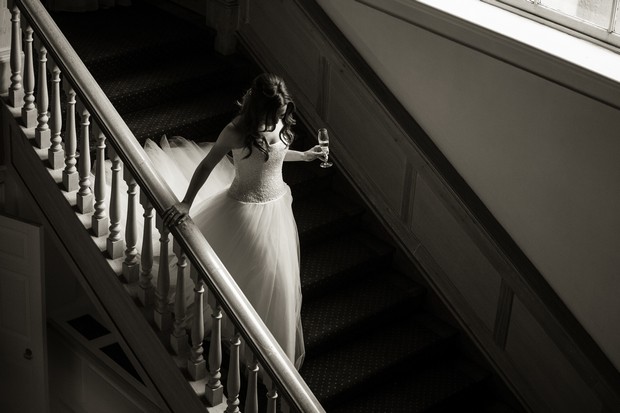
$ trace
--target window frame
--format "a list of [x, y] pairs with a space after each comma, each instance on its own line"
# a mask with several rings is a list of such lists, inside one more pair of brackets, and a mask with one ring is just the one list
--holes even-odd
[[[612, 12], [608, 29], [603, 28], [575, 17], [570, 16], [538, 4], [541, 0], [480, 0], [499, 7], [580, 38], [585, 39], [614, 51], [620, 54], [620, 28], [615, 23], [620, 13], [620, 0], [613, 0], [612, 8]], [[610, 33], [609, 29], [614, 30]]]

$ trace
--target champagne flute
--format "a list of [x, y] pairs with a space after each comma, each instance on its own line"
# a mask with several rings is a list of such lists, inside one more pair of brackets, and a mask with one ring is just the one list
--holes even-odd
[[322, 128], [318, 130], [318, 141], [324, 156], [324, 161], [319, 165], [323, 168], [331, 167], [334, 163], [328, 161], [329, 153], [329, 137], [327, 129]]

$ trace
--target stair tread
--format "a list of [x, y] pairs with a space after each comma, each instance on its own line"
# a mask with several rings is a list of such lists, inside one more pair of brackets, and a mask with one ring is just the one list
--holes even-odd
[[[194, 91], [217, 74], [219, 79], [213, 79], [211, 83], [221, 82], [222, 77], [234, 78], [234, 73], [233, 69], [242, 66], [245, 62], [237, 55], [228, 58], [213, 52], [207, 54], [203, 54], [197, 57], [188, 55], [172, 61], [167, 61], [157, 65], [148, 66], [140, 70], [125, 72], [118, 76], [104, 78], [100, 81], [100, 85], [111, 101], [115, 102], [125, 96], [148, 92], [154, 89], [161, 89], [194, 80]], [[226, 73], [232, 71], [229, 77]]]
[[[213, 35], [211, 30], [190, 25], [156, 8], [137, 3], [129, 7], [116, 7], [97, 11], [80, 13], [77, 19], [75, 13], [65, 12], [59, 12], [53, 13], [53, 17], [80, 57], [87, 64], [126, 57], [130, 58], [139, 50], [158, 50], [158, 58], [165, 58], [170, 54], [174, 55], [178, 53], [178, 45], [195, 44], [197, 38], [212, 39]], [[167, 35], [162, 37], [162, 31]]]
[[333, 225], [339, 222], [345, 221], [361, 214], [364, 210], [358, 206], [345, 201], [340, 195], [330, 190], [327, 190], [312, 197], [306, 197], [298, 201], [293, 202], [293, 210], [300, 236], [310, 233], [319, 229]]
[[436, 350], [441, 343], [445, 344], [447, 337], [432, 330], [424, 323], [418, 322], [413, 316], [408, 323], [400, 319], [396, 322], [378, 324], [364, 334], [360, 334], [337, 347], [313, 355], [309, 354], [300, 372], [309, 386], [322, 403], [330, 404], [340, 394], [351, 392], [357, 387], [362, 387], [381, 375], [386, 374], [393, 369], [402, 368], [417, 357], [425, 357], [428, 351]]
[[390, 310], [394, 310], [406, 303], [413, 309], [413, 301], [423, 296], [425, 289], [419, 285], [412, 282], [408, 288], [395, 288], [394, 284], [390, 282], [391, 274], [379, 273], [365, 278], [345, 288], [328, 291], [323, 295], [304, 301], [302, 308], [302, 323], [304, 331], [304, 338], [307, 351], [312, 353], [312, 348], [331, 339], [335, 336], [340, 335], [365, 321], [371, 320], [383, 315]]
[[323, 242], [315, 243], [304, 248], [301, 252], [301, 284], [305, 294], [308, 290], [315, 289], [327, 281], [344, 273], [354, 270], [372, 269], [371, 263], [386, 257], [392, 252], [392, 248], [366, 233], [354, 231], [330, 238]]
[[[236, 110], [234, 102], [239, 96], [239, 91], [226, 89], [216, 89], [207, 94], [186, 98], [172, 100], [156, 106], [124, 114], [123, 118], [138, 140], [142, 141], [146, 138], [157, 139], [163, 134], [182, 125], [200, 124], [203, 122], [215, 119], [222, 119], [231, 120]], [[206, 136], [214, 132], [205, 129], [203, 134], [201, 130], [194, 131], [201, 136], [184, 136], [184, 138], [202, 140]]]
[[419, 369], [412, 369], [407, 376], [384, 381], [379, 388], [352, 399], [345, 404], [329, 410], [335, 413], [373, 413], [378, 411], [396, 413], [420, 413], [444, 403], [451, 398], [481, 382], [485, 376], [480, 374], [471, 375], [468, 368], [464, 368], [462, 360], [446, 360], [424, 366]]

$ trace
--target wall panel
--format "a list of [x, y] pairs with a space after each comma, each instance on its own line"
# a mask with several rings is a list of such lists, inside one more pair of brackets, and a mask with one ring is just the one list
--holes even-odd
[[550, 406], [549, 411], [560, 411], [564, 413], [601, 412], [601, 403], [591, 391], [580, 376], [571, 366], [561, 352], [534, 318], [516, 296], [513, 303], [511, 324], [508, 333], [506, 345], [506, 352], [515, 364], [528, 371], [528, 380], [531, 386], [537, 388], [538, 392], [545, 395], [546, 403]]
[[337, 144], [333, 155], [338, 158], [338, 152], [346, 151], [359, 170], [374, 184], [383, 200], [396, 215], [401, 215], [401, 208], [405, 194], [404, 187], [407, 157], [395, 142], [390, 130], [386, 128], [378, 115], [370, 97], [359, 86], [351, 81], [351, 73], [341, 66], [332, 71], [330, 81], [331, 89], [329, 103], [329, 126], [333, 129]]
[[466, 299], [473, 310], [491, 332], [493, 330], [501, 278], [487, 259], [478, 249], [462, 226], [449, 211], [440, 197], [436, 195], [423, 175], [418, 175], [416, 193], [412, 209], [410, 228], [419, 238], [421, 242], [440, 265], [451, 281]]
[[278, 13], [274, 13], [262, 2], [252, 2], [250, 6], [250, 20], [253, 33], [263, 44], [268, 45], [269, 54], [268, 58], [278, 57], [277, 63], [283, 67], [284, 71], [282, 75], [286, 76], [288, 83], [295, 85], [294, 90], [296, 97], [301, 98], [300, 94], [313, 105], [317, 104], [319, 97], [319, 82], [321, 78], [321, 53], [319, 47], [312, 39], [308, 30], [303, 30], [298, 24], [291, 24], [292, 15], [285, 4], [278, 8]]

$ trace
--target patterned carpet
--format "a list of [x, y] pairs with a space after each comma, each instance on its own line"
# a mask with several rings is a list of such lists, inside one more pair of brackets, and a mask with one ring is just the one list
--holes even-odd
[[[369, 214], [360, 203], [335, 190], [332, 182], [338, 178], [338, 169], [322, 170], [315, 164], [287, 163], [284, 174], [294, 193], [294, 210], [302, 243], [301, 274], [304, 299], [302, 313], [307, 355], [301, 374], [328, 412], [340, 413], [458, 411], [481, 411], [495, 402], [493, 394], [488, 390], [489, 372], [459, 354], [457, 345], [458, 331], [422, 309], [427, 290], [399, 272], [391, 265], [394, 248], [364, 228]], [[139, 140], [177, 135], [200, 141], [211, 140], [235, 112], [235, 103], [258, 69], [240, 54], [224, 57], [212, 51], [213, 31], [195, 26], [148, 5], [135, 2], [132, 7], [120, 7], [89, 13], [56, 13], [53, 17]], [[298, 132], [304, 142], [305, 130], [299, 125]]]

